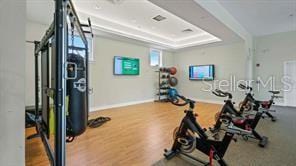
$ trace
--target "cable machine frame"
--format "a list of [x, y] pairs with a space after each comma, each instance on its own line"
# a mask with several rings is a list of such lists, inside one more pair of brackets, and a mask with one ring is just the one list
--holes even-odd
[[[43, 37], [40, 42], [36, 41], [34, 42], [35, 46], [35, 52], [34, 50], [35, 60], [35, 115], [36, 128], [37, 132], [40, 136], [44, 145], [46, 152], [50, 161], [51, 165], [58, 166], [66, 166], [66, 99], [66, 95], [67, 67], [68, 39], [68, 22], [70, 22], [70, 26], [75, 27], [84, 44], [86, 49], [85, 53], [86, 67], [86, 78], [87, 108], [89, 108], [88, 97], [88, 43], [86, 38], [85, 33], [89, 33], [92, 34], [92, 30], [88, 31], [85, 31], [81, 28], [88, 25], [81, 24], [78, 17], [71, 0], [55, 0], [55, 7], [54, 20], [48, 29]], [[49, 133], [44, 128], [39, 113], [39, 80], [39, 63], [38, 58], [44, 49], [49, 49], [50, 45], [54, 48], [51, 56], [55, 57], [55, 61], [51, 63], [52, 67], [55, 67], [54, 80], [55, 80], [54, 89], [51, 90], [54, 92], [55, 133], [54, 142], [54, 151], [49, 143], [48, 137]], [[54, 42], [50, 43], [51, 38], [54, 38]], [[47, 60], [47, 65], [49, 63]], [[90, 27], [90, 19], [89, 22]], [[49, 53], [47, 50], [47, 54]]]

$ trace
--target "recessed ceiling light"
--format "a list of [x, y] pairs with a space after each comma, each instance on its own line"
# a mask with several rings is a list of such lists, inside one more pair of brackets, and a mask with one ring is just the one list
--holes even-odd
[[96, 6], [95, 4], [95, 9], [98, 10], [100, 10], [102, 7], [101, 6], [97, 4]]
[[108, 0], [110, 1], [114, 4], [119, 4], [123, 2], [123, 0]]

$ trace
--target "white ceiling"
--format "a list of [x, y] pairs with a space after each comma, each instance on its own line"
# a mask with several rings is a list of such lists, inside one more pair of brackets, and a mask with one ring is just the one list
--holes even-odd
[[249, 31], [252, 35], [256, 36], [260, 36], [265, 35], [282, 32], [292, 31], [296, 31], [296, 0], [218, 0], [225, 9], [229, 11], [231, 15], [235, 17], [237, 21]]
[[[85, 17], [91, 16], [92, 21], [95, 28], [117, 34], [124, 34], [125, 36], [142, 40], [154, 42], [176, 49], [194, 45], [198, 45], [221, 41], [221, 40], [216, 37], [172, 14], [161, 8], [146, 0], [122, 0], [116, 4], [111, 0], [94, 0], [90, 1], [74, 0], [73, 2], [80, 16]], [[159, 15], [165, 17], [166, 19], [162, 21], [155, 21], [153, 18]], [[191, 29], [193, 32], [181, 32], [186, 29]]]
[[[119, 4], [114, 4], [108, 0], [92, 1], [88, 2], [88, 3], [76, 0], [74, 1], [76, 9], [81, 13], [84, 13], [98, 19], [110, 22], [114, 24], [120, 24], [123, 26], [127, 27], [155, 35], [165, 39], [172, 40], [183, 40], [198, 35], [203, 35], [204, 31], [193, 25], [165, 11], [151, 3], [147, 1], [141, 0], [125, 0]], [[162, 15], [168, 19], [159, 22], [152, 19], [154, 17], [158, 15]], [[182, 33], [182, 30], [190, 28], [194, 31], [191, 33]]]
[[149, 0], [149, 1], [166, 10], [176, 15], [190, 23], [199, 27], [212, 34], [223, 40], [221, 41], [223, 42], [219, 42], [211, 44], [212, 45], [220, 45], [227, 44], [240, 41], [243, 41], [241, 37], [240, 37], [233, 31], [228, 27], [222, 23], [212, 15], [206, 10], [199, 5], [195, 0]]
[[26, 7], [27, 12], [26, 12], [28, 20], [37, 22], [42, 24], [49, 25], [51, 24], [54, 18], [54, 1], [52, 0], [27, 0]]
[[[168, 10], [164, 7], [160, 8], [158, 4], [147, 0], [73, 0], [74, 5], [82, 22], [83, 22], [89, 17], [91, 18], [94, 30], [97, 34], [101, 35], [118, 37], [119, 36], [123, 36], [130, 39], [135, 39], [142, 42], [162, 48], [177, 49], [199, 45], [202, 45], [217, 42], [223, 40], [219, 43], [241, 40], [236, 34], [231, 31], [209, 14], [196, 3], [191, 0], [182, 0], [166, 1], [167, 4], [179, 5], [182, 1], [182, 11], [178, 6], [178, 10], [184, 13], [191, 13], [191, 19], [187, 19], [175, 12]], [[27, 18], [30, 20], [49, 25], [53, 19], [54, 7], [54, 0], [27, 0]], [[167, 18], [165, 20], [158, 22], [152, 19], [152, 18], [158, 15], [161, 15]], [[194, 31], [187, 33], [181, 32], [186, 29], [190, 29]]]

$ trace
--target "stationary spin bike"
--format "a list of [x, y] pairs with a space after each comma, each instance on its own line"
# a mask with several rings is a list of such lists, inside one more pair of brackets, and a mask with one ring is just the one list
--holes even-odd
[[228, 92], [224, 92], [218, 89], [212, 92], [212, 93], [219, 97], [228, 97], [228, 99], [224, 101], [225, 103], [221, 111], [217, 114], [216, 121], [216, 122], [213, 128], [210, 128], [210, 131], [217, 134], [222, 128], [221, 129], [222, 124], [225, 124], [227, 129], [229, 130], [229, 129], [237, 131], [237, 135], [241, 135], [245, 141], [249, 139], [247, 138], [251, 138], [259, 140], [259, 144], [257, 144], [261, 147], [265, 147], [268, 142], [268, 138], [264, 136], [261, 136], [255, 129], [258, 123], [262, 116], [262, 111], [257, 111], [255, 117], [253, 118], [247, 115], [248, 116], [243, 116], [240, 112], [235, 109], [234, 104], [232, 101], [232, 94]]
[[[201, 127], [196, 120], [196, 115], [193, 110], [194, 110], [195, 102], [180, 95], [176, 94], [175, 98], [171, 100], [170, 99], [171, 103], [177, 106], [184, 106], [189, 104], [189, 109], [184, 111], [185, 115], [181, 122], [180, 126], [175, 129], [174, 138], [174, 142], [172, 148], [169, 150], [165, 149], [164, 155], [166, 159], [170, 159], [179, 154], [182, 154], [192, 159], [205, 165], [212, 166], [212, 159], [216, 160], [221, 166], [227, 166], [227, 164], [224, 160], [223, 157], [232, 139], [236, 141], [233, 137], [236, 132], [232, 130], [226, 131], [222, 141], [213, 140], [209, 139], [207, 134], [205, 133], [205, 129], [201, 128]], [[209, 157], [209, 162], [206, 162], [199, 159], [188, 154], [194, 151], [196, 149], [200, 151]], [[179, 104], [179, 101], [184, 102]]]
[[244, 90], [248, 90], [248, 91], [245, 98], [239, 105], [240, 111], [238, 112], [243, 113], [248, 112], [253, 110], [255, 111], [259, 111], [257, 110], [262, 109], [263, 114], [265, 114], [274, 122], [278, 119], [269, 112], [275, 112], [275, 110], [272, 110], [270, 109], [271, 107], [274, 103], [274, 99], [278, 98], [282, 98], [282, 96], [278, 96], [278, 93], [279, 95], [280, 91], [268, 91], [272, 94], [270, 100], [266, 101], [261, 101], [257, 100], [253, 97], [254, 95], [252, 92], [253, 88], [249, 86], [246, 86], [242, 84], [239, 84], [238, 87]]

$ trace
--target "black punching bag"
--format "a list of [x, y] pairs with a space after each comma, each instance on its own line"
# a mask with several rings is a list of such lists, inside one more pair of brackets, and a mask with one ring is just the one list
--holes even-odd
[[[77, 136], [81, 134], [86, 130], [88, 117], [87, 98], [87, 94], [86, 90], [87, 86], [86, 77], [86, 68], [85, 59], [79, 55], [77, 54], [69, 54], [68, 59], [68, 77], [76, 79], [69, 79], [67, 81], [67, 90], [69, 98], [68, 112], [67, 121], [67, 136]], [[75, 77], [75, 71], [76, 73], [76, 78]]]

